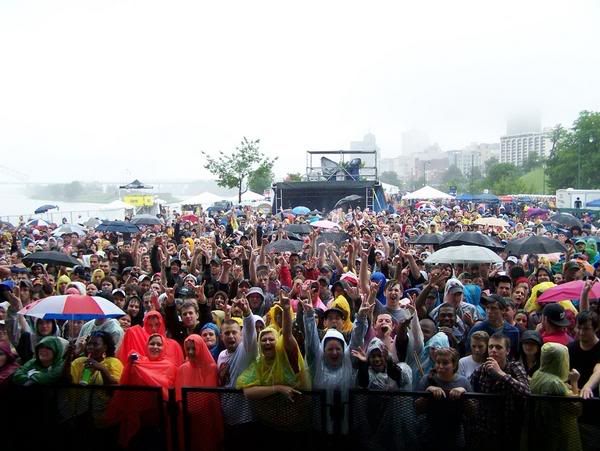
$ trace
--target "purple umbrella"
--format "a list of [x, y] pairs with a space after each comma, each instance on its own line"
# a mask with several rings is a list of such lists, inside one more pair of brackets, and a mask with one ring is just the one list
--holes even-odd
[[531, 208], [527, 210], [526, 215], [529, 218], [539, 216], [544, 218], [541, 219], [545, 219], [550, 211], [544, 209], [538, 208]]

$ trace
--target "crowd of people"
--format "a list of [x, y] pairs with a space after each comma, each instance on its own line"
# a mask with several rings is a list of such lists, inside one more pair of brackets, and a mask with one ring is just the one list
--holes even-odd
[[[1, 385], [136, 385], [162, 387], [165, 401], [173, 387], [181, 400], [181, 387], [221, 387], [243, 390], [246, 406], [207, 396], [193, 411], [204, 419], [193, 433], [219, 450], [224, 441], [243, 446], [246, 428], [256, 420], [255, 403], [276, 397], [300, 404], [306, 390], [325, 389], [328, 407], [337, 391], [345, 405], [351, 387], [374, 391], [415, 391], [427, 393], [402, 406], [422, 422], [414, 437], [427, 449], [436, 449], [442, 440], [448, 450], [466, 446], [460, 415], [453, 414], [452, 401], [463, 401], [461, 413], [473, 415], [490, 444], [507, 442], [506, 431], [511, 431], [510, 441], [516, 448], [523, 438], [520, 433], [524, 419], [523, 400], [532, 394], [593, 398], [598, 396], [600, 357], [598, 305], [594, 289], [600, 269], [595, 227], [590, 216], [583, 218], [583, 225], [548, 227], [519, 213], [494, 212], [508, 221], [509, 226], [489, 226], [473, 224], [491, 212], [451, 208], [423, 211], [408, 207], [395, 213], [337, 209], [326, 216], [337, 227], [326, 231], [310, 226], [311, 217], [286, 214], [264, 215], [251, 210], [224, 212], [216, 217], [171, 215], [164, 225], [142, 227], [139, 233], [124, 235], [93, 230], [56, 236], [52, 227], [2, 226], [0, 241], [0, 375]], [[567, 252], [543, 255], [510, 255], [498, 247], [503, 264], [427, 264], [436, 247], [414, 243], [419, 236], [471, 230], [497, 239], [500, 245], [530, 235], [544, 235], [564, 244]], [[87, 321], [34, 319], [23, 313], [31, 303], [52, 295], [85, 295], [105, 297], [123, 310], [124, 316]], [[551, 449], [581, 449], [585, 434], [596, 432], [593, 413], [572, 408], [549, 434], [535, 438]], [[141, 425], [132, 419], [141, 407], [117, 395], [107, 405], [104, 421], [122, 422], [120, 439], [126, 445]], [[577, 297], [550, 303], [538, 303], [539, 295], [553, 286], [582, 279], [582, 291]], [[73, 256], [81, 263], [74, 267], [37, 263], [25, 266], [23, 258], [40, 251], [55, 251]], [[467, 398], [469, 393], [503, 394], [503, 409], [492, 411]], [[292, 224], [309, 226], [305, 231], [292, 231]], [[291, 245], [290, 250], [273, 246], [277, 241]], [[341, 432], [348, 433], [347, 417]]]

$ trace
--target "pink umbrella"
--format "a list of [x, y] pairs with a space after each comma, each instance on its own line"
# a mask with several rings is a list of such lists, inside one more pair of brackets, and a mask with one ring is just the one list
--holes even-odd
[[88, 320], [102, 318], [118, 318], [126, 314], [123, 311], [110, 301], [102, 297], [97, 296], [79, 295], [70, 294], [68, 295], [62, 295], [52, 296], [42, 299], [33, 305], [29, 305], [18, 312], [25, 315], [47, 320], [55, 319], [70, 320]]
[[[577, 280], [555, 286], [546, 290], [538, 299], [538, 303], [542, 304], [567, 300], [580, 299], [585, 282], [581, 280]], [[593, 299], [600, 298], [600, 284], [593, 284], [589, 297]]]

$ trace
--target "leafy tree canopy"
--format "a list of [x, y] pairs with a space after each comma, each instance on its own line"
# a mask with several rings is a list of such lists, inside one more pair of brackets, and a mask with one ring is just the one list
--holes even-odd
[[264, 187], [263, 190], [271, 184], [273, 178], [272, 169], [274, 163], [278, 157], [271, 159], [265, 156], [259, 149], [260, 139], [250, 140], [244, 137], [233, 153], [228, 155], [220, 150], [218, 158], [214, 158], [203, 151], [200, 153], [205, 157], [207, 162], [204, 167], [217, 177], [217, 185], [224, 187], [238, 189], [238, 201], [241, 202], [241, 197], [248, 189], [250, 185], [261, 192], [260, 187]]

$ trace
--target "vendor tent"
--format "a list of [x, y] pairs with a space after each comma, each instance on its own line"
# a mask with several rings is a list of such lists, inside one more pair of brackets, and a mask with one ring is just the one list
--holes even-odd
[[403, 196], [403, 199], [407, 200], [411, 200], [446, 199], [453, 199], [454, 197], [448, 194], [438, 190], [429, 186], [426, 186], [418, 190]]

